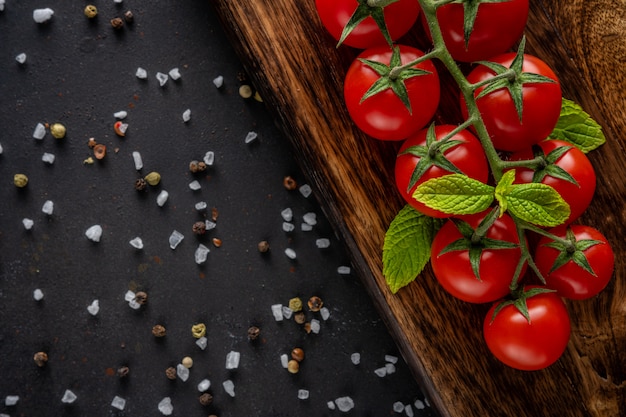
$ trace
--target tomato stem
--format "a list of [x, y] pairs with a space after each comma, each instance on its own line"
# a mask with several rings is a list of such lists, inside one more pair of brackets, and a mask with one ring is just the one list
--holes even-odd
[[517, 76], [516, 70], [510, 68], [504, 72], [487, 79], [485, 79], [471, 85], [472, 90], [474, 91], [483, 86], [491, 84], [496, 81], [501, 79], [505, 79], [509, 81], [514, 81]]
[[387, 6], [398, 1], [399, 0], [366, 0], [367, 7], [368, 6], [373, 8], [376, 7], [380, 7], [382, 8]]
[[393, 79], [397, 79], [404, 70], [411, 68], [417, 65], [422, 62], [426, 61], [435, 57], [437, 57], [437, 49], [435, 49], [427, 53], [420, 57], [406, 64], [400, 65], [392, 68], [389, 74], [389, 78], [393, 80]]

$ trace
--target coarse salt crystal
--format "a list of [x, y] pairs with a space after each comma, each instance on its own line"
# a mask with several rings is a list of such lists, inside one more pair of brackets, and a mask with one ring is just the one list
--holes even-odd
[[351, 362], [355, 365], [359, 365], [361, 360], [361, 356], [360, 353], [356, 352], [355, 352], [351, 354]]
[[240, 352], [232, 351], [231, 351], [227, 354], [226, 359], [225, 368], [229, 370], [238, 368], [240, 360]]
[[159, 72], [157, 72], [156, 77], [159, 82], [160, 86], [163, 87], [167, 82], [169, 78], [170, 77], [166, 74]]
[[377, 376], [381, 377], [381, 378], [386, 376], [387, 374], [387, 369], [386, 367], [382, 367], [374, 370], [374, 372]]
[[425, 409], [425, 403], [422, 401], [418, 399], [414, 402], [414, 404], [415, 408], [419, 410]]
[[348, 266], [339, 266], [337, 269], [337, 273], [341, 275], [349, 275], [351, 272], [351, 268]]
[[95, 316], [98, 314], [100, 308], [99, 304], [99, 300], [93, 300], [91, 304], [87, 307], [88, 312], [92, 315]]
[[176, 81], [177, 80], [181, 78], [181, 74], [180, 73], [179, 68], [174, 68], [170, 70], [168, 74], [171, 79]]
[[124, 398], [117, 396], [115, 396], [112, 401], [111, 404], [111, 406], [115, 408], [120, 410], [124, 410], [126, 404], [126, 400]]
[[319, 320], [315, 319], [312, 319], [310, 322], [310, 328], [312, 333], [317, 334], [318, 334], [321, 328]]
[[413, 417], [414, 415], [413, 409], [412, 408], [410, 404], [406, 404], [404, 408], [404, 411], [407, 417]]
[[202, 201], [197, 203], [196, 203], [194, 207], [197, 211], [205, 211], [208, 206], [206, 202]]
[[69, 404], [74, 403], [77, 398], [77, 397], [71, 390], [67, 389], [64, 393], [64, 394], [61, 400], [63, 402], [61, 403]]
[[305, 223], [310, 225], [313, 226], [317, 224], [317, 217], [316, 213], [312, 212], [308, 212], [303, 215], [303, 220]]
[[287, 222], [291, 222], [293, 218], [293, 212], [291, 208], [286, 208], [281, 211], [281, 215], [284, 221], [285, 220]]
[[299, 187], [299, 192], [306, 198], [310, 196], [312, 192], [312, 188], [307, 184], [303, 184], [303, 185]]
[[200, 190], [202, 187], [198, 180], [193, 180], [193, 181], [188, 184], [190, 185], [188, 185], [191, 190], [194, 191]]
[[207, 151], [204, 156], [203, 159], [203, 160], [207, 166], [210, 166], [214, 164], [214, 152], [212, 151]]
[[293, 231], [294, 229], [295, 231], [295, 225], [294, 225], [291, 223], [287, 222], [283, 222], [282, 227], [283, 231], [288, 233]]
[[157, 197], [156, 202], [159, 207], [163, 207], [164, 205], [167, 201], [169, 197], [169, 193], [165, 190], [161, 190]]
[[43, 8], [45, 9], [35, 9], [33, 12], [33, 18], [36, 23], [42, 23], [47, 21], [51, 19], [54, 13], [53, 9], [47, 8]]
[[284, 368], [288, 368], [288, 364], [289, 358], [287, 354], [281, 354], [280, 358], [281, 362], [281, 364], [283, 367]]
[[0, 0], [0, 11], [4, 11], [5, 7], [5, 0]]
[[305, 400], [309, 398], [309, 391], [305, 389], [299, 389], [297, 395], [298, 399], [303, 400]]
[[231, 397], [235, 397], [234, 385], [233, 381], [229, 380], [225, 380], [222, 385], [226, 393], [230, 395]]
[[182, 117], [182, 118], [185, 123], [189, 121], [190, 121], [191, 117], [191, 110], [189, 109], [187, 109], [183, 112]]
[[143, 167], [143, 163], [141, 154], [137, 151], [133, 151], [132, 153], [132, 157], [134, 162], [135, 168], [137, 171], [141, 170]]
[[320, 310], [320, 314], [323, 320], [326, 321], [330, 316], [330, 312], [328, 308], [326, 307], [322, 307]]
[[43, 205], [42, 208], [42, 212], [48, 215], [52, 215], [54, 211], [54, 204], [51, 200], [47, 200]]
[[224, 77], [220, 75], [213, 79], [213, 83], [215, 86], [218, 89], [222, 87], [224, 82]]
[[334, 402], [332, 401], [328, 401], [327, 403], [327, 407], [331, 410], [335, 410], [336, 406]]
[[148, 74], [146, 70], [140, 67], [138, 67], [135, 74], [137, 78], [142, 79], [146, 79], [148, 76]]
[[301, 226], [301, 231], [306, 232], [312, 231], [313, 229], [314, 228], [310, 225], [306, 223], [302, 223]]
[[205, 228], [207, 231], [210, 230], [215, 229], [217, 225], [216, 223], [207, 219], [206, 221], [205, 219]]
[[271, 310], [274, 318], [277, 321], [282, 321], [284, 318], [282, 308], [282, 304], [275, 304], [271, 306]]
[[135, 298], [135, 294], [133, 291], [129, 290], [125, 293], [124, 299], [128, 302], [133, 301]]
[[199, 244], [198, 248], [196, 250], [194, 255], [195, 261], [198, 264], [203, 264], [207, 260], [210, 249], [206, 246], [202, 244]]
[[403, 411], [404, 411], [404, 405], [402, 402], [398, 401], [396, 402], [394, 402], [392, 407], [394, 412], [399, 413]]
[[282, 309], [283, 317], [288, 320], [292, 317], [293, 313], [293, 310], [287, 306], [283, 306]]
[[85, 235], [88, 239], [93, 241], [94, 242], [99, 242], [101, 238], [103, 231], [101, 226], [99, 225], [93, 225], [86, 230]]
[[26, 62], [27, 56], [25, 53], [19, 53], [15, 58], [15, 59], [19, 64], [23, 64]]
[[181, 243], [185, 236], [176, 230], [174, 230], [171, 234], [169, 238], [169, 244], [171, 249], [176, 249], [177, 246]]
[[389, 355], [385, 355], [384, 358], [386, 362], [394, 364], [398, 362], [398, 358], [397, 356]]
[[395, 373], [396, 369], [395, 365], [391, 363], [387, 363], [385, 366], [387, 376], [388, 375]]
[[251, 131], [247, 133], [247, 134], [244, 141], [247, 145], [248, 144], [256, 140], [258, 136], [257, 132]]
[[317, 248], [322, 249], [328, 248], [330, 245], [330, 240], [326, 238], [320, 238], [316, 240], [316, 244]]
[[296, 253], [293, 249], [289, 248], [286, 248], [284, 252], [287, 257], [293, 260], [294, 259], [296, 259]]
[[208, 344], [208, 340], [205, 336], [201, 336], [196, 342], [196, 344], [200, 349], [205, 350]]
[[119, 119], [125, 119], [127, 116], [127, 112], [125, 111], [118, 111], [113, 114], [114, 118]]
[[211, 384], [210, 380], [208, 379], [203, 379], [199, 384], [198, 382], [197, 388], [199, 392], [204, 392], [208, 390], [210, 388]]
[[176, 368], [177, 372], [177, 376], [184, 382], [189, 378], [189, 374], [190, 374], [189, 368], [186, 367], [182, 364], [178, 364]]
[[33, 292], [33, 296], [34, 300], [39, 301], [43, 299], [44, 298], [44, 294], [41, 289], [35, 289]]
[[143, 243], [142, 239], [140, 237], [136, 237], [132, 239], [129, 242], [130, 245], [137, 249], [143, 249], [144, 246]]
[[31, 230], [34, 224], [34, 222], [33, 220], [28, 218], [24, 218], [22, 221], [23, 225], [26, 230]]
[[46, 133], [46, 131], [45, 127], [42, 123], [38, 123], [35, 128], [32, 137], [38, 140], [39, 140], [43, 139]]
[[12, 406], [16, 405], [19, 400], [19, 396], [15, 395], [9, 395], [5, 397], [5, 405], [8, 406]]
[[336, 398], [335, 403], [340, 411], [345, 412], [350, 411], [353, 407], [354, 409], [354, 402], [351, 397], [347, 396], [344, 397]]
[[51, 165], [54, 163], [55, 159], [55, 155], [51, 153], [45, 152], [42, 156], [42, 161]]
[[171, 398], [169, 397], [164, 397], [158, 404], [158, 410], [164, 415], [171, 415], [173, 412], [173, 406], [171, 402]]

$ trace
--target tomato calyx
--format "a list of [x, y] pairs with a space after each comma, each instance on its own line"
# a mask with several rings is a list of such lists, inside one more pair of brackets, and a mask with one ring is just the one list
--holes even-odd
[[504, 308], [510, 305], [512, 305], [525, 317], [529, 324], [531, 324], [531, 320], [528, 309], [527, 300], [532, 297], [542, 294], [555, 292], [557, 291], [547, 288], [534, 286], [528, 289], [524, 286], [512, 291], [511, 295], [512, 299], [501, 301], [496, 307], [491, 318], [491, 324], [499, 312]]
[[439, 255], [454, 251], [468, 251], [470, 264], [475, 277], [480, 281], [480, 264], [482, 252], [486, 250], [514, 249], [519, 247], [519, 245], [509, 241], [500, 240], [489, 238], [485, 236], [488, 230], [499, 216], [500, 210], [497, 206], [483, 219], [475, 229], [470, 226], [467, 222], [457, 218], [450, 218], [463, 237], [449, 244], [440, 251]]
[[559, 254], [556, 258], [549, 272], [549, 274], [571, 261], [593, 276], [597, 276], [590, 265], [588, 260], [584, 252], [588, 249], [599, 244], [605, 244], [601, 240], [585, 239], [577, 240], [575, 235], [571, 228], [568, 227], [566, 231], [566, 239], [555, 240], [545, 245], [545, 246], [553, 248], [559, 251]]
[[[410, 114], [412, 114], [411, 104], [408, 96], [408, 92], [405, 83], [409, 78], [431, 74], [431, 72], [421, 69], [412, 67], [418, 63], [416, 61], [412, 62], [410, 67], [402, 66], [401, 59], [400, 48], [395, 45], [392, 49], [392, 54], [390, 58], [390, 63], [386, 64], [376, 61], [360, 58], [359, 61], [377, 73], [380, 77], [366, 92], [361, 99], [361, 102], [385, 90], [391, 89], [394, 93], [402, 102]], [[424, 54], [418, 62], [426, 60], [428, 56]]]
[[523, 86], [526, 84], [551, 83], [556, 83], [553, 79], [543, 75], [525, 72], [523, 72], [525, 37], [523, 37], [518, 48], [516, 55], [511, 63], [509, 68], [501, 64], [487, 61], [480, 61], [477, 63], [487, 67], [496, 74], [493, 78], [474, 84], [472, 88], [476, 89], [486, 84], [484, 88], [476, 97], [477, 100], [495, 91], [505, 88], [508, 90], [515, 107], [520, 123], [522, 122], [523, 104]]
[[383, 36], [389, 45], [393, 45], [393, 40], [392, 40], [384, 18], [384, 7], [399, 0], [358, 0], [358, 5], [354, 12], [345, 26], [336, 47], [339, 47], [355, 28], [364, 20], [369, 17], [372, 18], [380, 30]]
[[472, 32], [473, 32], [474, 26], [478, 12], [479, 6], [483, 3], [499, 3], [506, 2], [512, 0], [454, 0], [446, 3], [463, 3], [464, 19], [463, 23], [464, 25], [464, 38], [465, 46], [466, 50], [467, 50]]
[[534, 157], [539, 161], [538, 167], [534, 171], [532, 182], [536, 183], [540, 183], [547, 175], [555, 178], [564, 180], [578, 186], [578, 182], [574, 179], [572, 175], [555, 163], [574, 146], [562, 146], [553, 150], [546, 155], [540, 147], [535, 145], [533, 148]]

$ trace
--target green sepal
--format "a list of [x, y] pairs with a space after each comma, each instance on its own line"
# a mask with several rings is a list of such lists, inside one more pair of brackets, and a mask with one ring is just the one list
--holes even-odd
[[478, 213], [487, 209], [493, 201], [494, 197], [494, 188], [477, 180], [471, 178], [463, 174], [452, 174], [430, 179], [419, 185], [412, 194], [413, 198], [430, 208], [449, 214], [457, 215]]
[[478, 14], [479, 6], [483, 3], [497, 3], [506, 2], [512, 0], [457, 0], [452, 3], [459, 3], [463, 4], [464, 12], [464, 36], [465, 46], [466, 50], [467, 50], [471, 34], [473, 30], [476, 18]]
[[401, 288], [409, 284], [420, 274], [430, 258], [431, 246], [435, 235], [445, 220], [430, 217], [418, 212], [411, 206], [407, 204], [400, 210], [391, 223], [385, 235], [382, 256], [383, 272], [386, 282], [393, 294]]
[[514, 299], [502, 301], [496, 306], [490, 321], [493, 322], [498, 313], [504, 308], [510, 305], [512, 305], [525, 317], [529, 324], [532, 324], [528, 310], [527, 299], [540, 294], [550, 293], [556, 291], [542, 287], [536, 287], [526, 290], [524, 286], [513, 294]]
[[[381, 33], [389, 45], [393, 44], [391, 37], [384, 18], [384, 6], [369, 6], [366, 0], [357, 0], [359, 4], [344, 27], [341, 35], [336, 47], [340, 46], [354, 29], [364, 20], [371, 16], [381, 32]], [[398, 0], [393, 0], [386, 5], [393, 3]]]
[[549, 176], [566, 181], [578, 186], [577, 181], [565, 170], [557, 165], [556, 162], [574, 146], [561, 146], [553, 150], [546, 156], [539, 146], [535, 146], [534, 156], [543, 158], [545, 165], [543, 168], [538, 169], [534, 172], [532, 182], [537, 183], [541, 182], [546, 176]]
[[559, 139], [571, 143], [585, 153], [587, 153], [597, 148], [606, 142], [602, 127], [587, 113], [577, 104], [572, 101], [563, 98], [560, 116], [556, 125], [549, 137], [553, 139]]
[[550, 269], [549, 274], [571, 261], [593, 276], [596, 276], [584, 252], [588, 249], [599, 244], [604, 244], [604, 242], [599, 240], [589, 239], [576, 240], [576, 238], [571, 228], [568, 228], [566, 232], [566, 239], [570, 242], [569, 246], [561, 242], [553, 241], [544, 245], [556, 249], [559, 253]]

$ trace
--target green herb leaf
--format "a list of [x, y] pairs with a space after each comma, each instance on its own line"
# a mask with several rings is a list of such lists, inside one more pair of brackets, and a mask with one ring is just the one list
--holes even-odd
[[488, 185], [462, 174], [452, 174], [428, 180], [418, 186], [415, 190], [412, 196], [420, 202], [433, 209], [449, 214], [471, 214], [480, 212], [487, 209], [493, 201], [494, 197], [494, 188]]
[[541, 226], [553, 227], [563, 223], [569, 217], [570, 211], [570, 207], [555, 189], [548, 185], [537, 183], [517, 184], [513, 184], [516, 171], [512, 170], [505, 173], [496, 187], [495, 196], [501, 206], [502, 212], [508, 211], [513, 215], [526, 222]]
[[601, 126], [587, 113], [578, 104], [564, 98], [562, 104], [560, 117], [555, 128], [549, 138], [563, 140], [573, 144], [585, 153], [595, 149], [604, 144], [606, 140]]
[[444, 220], [430, 217], [418, 212], [411, 205], [405, 205], [391, 223], [385, 235], [382, 260], [383, 264], [383, 274], [390, 289], [394, 293], [411, 282], [420, 274], [430, 258], [431, 247], [432, 241], [436, 233], [442, 225]]

